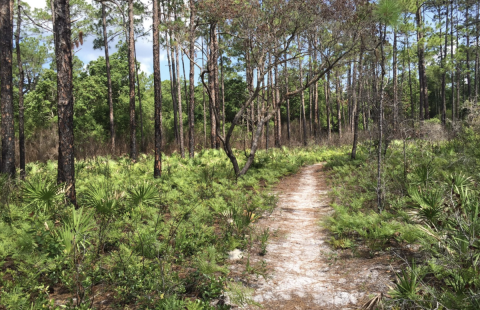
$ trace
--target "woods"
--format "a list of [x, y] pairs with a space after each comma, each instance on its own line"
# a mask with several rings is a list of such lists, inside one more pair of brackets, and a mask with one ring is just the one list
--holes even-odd
[[[334, 131], [339, 140], [344, 132], [351, 140], [358, 115], [360, 130], [372, 131], [384, 124], [378, 121], [385, 118], [388, 133], [395, 136], [408, 118], [414, 123], [436, 117], [449, 128], [456, 122], [466, 101], [473, 102], [478, 98], [478, 6], [471, 1], [444, 3], [431, 3], [415, 1], [370, 3], [363, 1], [337, 1], [331, 4], [312, 2], [282, 2], [248, 3], [195, 1], [184, 4], [166, 1], [156, 3], [157, 15], [151, 2], [114, 1], [77, 2], [73, 4], [75, 15], [72, 43], [76, 46], [91, 37], [95, 38], [94, 47], [105, 51], [104, 65], [98, 59], [85, 66], [73, 55], [72, 77], [74, 81], [75, 112], [81, 119], [74, 125], [80, 150], [95, 145], [94, 150], [85, 151], [89, 156], [110, 154], [115, 156], [127, 150], [117, 146], [116, 135], [124, 145], [129, 136], [129, 157], [135, 161], [138, 152], [151, 151], [158, 122], [155, 107], [162, 96], [162, 126], [166, 126], [160, 143], [164, 149], [177, 150], [184, 156], [186, 147], [191, 158], [195, 151], [205, 147], [222, 148], [231, 158], [232, 134], [240, 147], [240, 134], [253, 159], [256, 148], [268, 145], [268, 134], [274, 147], [292, 143], [291, 122], [298, 122], [301, 134], [296, 137], [305, 145], [331, 139]], [[55, 20], [51, 4], [40, 10], [31, 10], [20, 2], [9, 9], [11, 30], [16, 23], [16, 52], [18, 76], [9, 78], [17, 89], [25, 88], [15, 100], [18, 122], [22, 128], [24, 115], [27, 111], [27, 143], [32, 135], [51, 126], [51, 121], [60, 111], [48, 111], [49, 103], [31, 97], [44, 97], [57, 90], [30, 87], [48, 76], [46, 68], [41, 68], [35, 77], [21, 78], [26, 66], [31, 66], [30, 60], [22, 66], [21, 33], [37, 33], [36, 38], [44, 41], [48, 50]], [[134, 44], [146, 36], [153, 37], [153, 50], [167, 57], [170, 80], [165, 85], [166, 94], [158, 93], [160, 70], [153, 68], [151, 77], [140, 71]], [[380, 16], [373, 13], [382, 6], [398, 15], [391, 28], [383, 29]], [[127, 59], [128, 71], [114, 73], [125, 65], [111, 64], [109, 45], [115, 41], [118, 57]], [[128, 135], [126, 131], [123, 86], [128, 79]], [[25, 129], [18, 130], [18, 143], [22, 151], [25, 146]], [[202, 112], [200, 94], [208, 96], [208, 109]], [[33, 108], [48, 120], [38, 123], [38, 117], [29, 114]], [[139, 22], [154, 16], [151, 30]], [[208, 147], [194, 136], [210, 135]], [[234, 85], [235, 81], [243, 81], [245, 88], [241, 93]], [[233, 157], [232, 164], [238, 175], [245, 173], [237, 168]], [[2, 149], [11, 150], [15, 141], [12, 137], [9, 145]], [[97, 150], [108, 143], [110, 152]], [[46, 63], [49, 58], [43, 57], [36, 66]], [[196, 128], [195, 123], [203, 123], [204, 129]], [[357, 62], [363, 52], [364, 64]], [[4, 51], [13, 51], [13, 47], [6, 46]], [[380, 113], [384, 100], [386, 110]], [[186, 78], [185, 61], [189, 70]], [[21, 23], [23, 13], [27, 22]], [[4, 137], [12, 134], [6, 129]]]
[[[172, 287], [165, 289], [151, 283], [151, 297], [161, 293], [175, 301], [195, 291], [206, 307], [209, 296], [200, 294], [206, 284], [227, 285], [216, 272], [185, 275], [192, 284], [168, 277], [164, 270], [196, 262], [198, 251], [177, 248], [178, 228], [183, 226], [185, 237], [201, 226], [200, 252], [220, 256], [216, 236], [232, 246], [220, 249], [224, 251], [246, 246], [251, 219], [241, 217], [264, 209], [254, 201], [243, 202], [247, 207], [237, 206], [230, 194], [248, 197], [250, 188], [256, 188], [269, 167], [289, 166], [269, 179], [272, 183], [315, 158], [363, 172], [359, 179], [368, 194], [368, 210], [380, 217], [401, 213], [391, 209], [395, 201], [405, 201], [405, 208], [428, 205], [433, 186], [447, 194], [439, 178], [414, 185], [417, 166], [428, 166], [424, 154], [455, 160], [449, 150], [466, 161], [475, 157], [474, 145], [478, 135], [480, 76], [480, 2], [472, 0], [427, 1], [419, 0], [246, 1], [224, 0], [47, 0], [34, 7], [31, 1], [0, 0], [0, 61], [1, 151], [0, 172], [2, 229], [10, 231], [13, 222], [30, 214], [33, 231], [47, 224], [49, 249], [39, 241], [31, 246], [50, 258], [64, 256], [73, 267], [88, 261], [95, 267], [109, 251], [121, 253], [122, 261], [111, 264], [119, 267], [132, 252], [149, 259], [153, 272]], [[453, 234], [440, 217], [413, 221], [443, 241]], [[343, 238], [353, 238], [359, 228], [346, 232], [340, 227], [349, 221], [342, 216], [355, 209], [346, 202], [333, 217], [330, 229]], [[84, 284], [77, 269], [75, 282], [68, 285], [79, 307], [96, 284]], [[56, 230], [91, 221], [85, 228], [96, 240], [80, 246], [80, 227], [71, 230], [71, 240]], [[117, 238], [121, 231], [142, 244], [151, 244], [149, 255]], [[478, 283], [472, 279], [462, 292], [474, 310]], [[117, 290], [117, 301], [124, 306], [138, 301], [135, 293]], [[458, 176], [462, 168], [475, 178], [475, 172], [454, 163], [441, 169]], [[402, 170], [401, 192], [393, 190], [390, 176]], [[198, 202], [203, 213], [189, 223], [189, 217], [196, 212], [184, 206]], [[202, 220], [221, 225], [222, 237], [207, 229]], [[94, 249], [95, 255], [77, 253], [80, 247]], [[453, 286], [437, 274], [438, 287]], [[224, 223], [237, 215], [236, 229]], [[465, 273], [476, 272], [479, 260], [473, 263]], [[476, 238], [469, 239], [467, 247], [478, 248]], [[51, 288], [66, 279], [48, 282]], [[237, 181], [246, 188], [233, 189]], [[267, 200], [262, 194], [255, 193], [255, 198]], [[129, 181], [121, 185], [123, 174]], [[465, 216], [475, 216], [469, 209]]]

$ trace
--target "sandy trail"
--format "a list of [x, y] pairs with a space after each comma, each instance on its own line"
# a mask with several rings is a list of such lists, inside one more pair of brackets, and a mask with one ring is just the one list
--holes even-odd
[[342, 258], [327, 242], [330, 237], [327, 231], [323, 230], [319, 224], [322, 218], [333, 211], [329, 205], [328, 190], [322, 164], [305, 167], [295, 175], [282, 180], [276, 189], [279, 199], [278, 205], [272, 215], [257, 224], [262, 228], [269, 227], [274, 236], [270, 238], [266, 255], [251, 257], [252, 261], [265, 260], [270, 271], [267, 280], [260, 277], [250, 284], [255, 290], [253, 298], [266, 309], [353, 309], [370, 296], [386, 291], [385, 283], [389, 282], [387, 273], [388, 267], [374, 259], [356, 258]]

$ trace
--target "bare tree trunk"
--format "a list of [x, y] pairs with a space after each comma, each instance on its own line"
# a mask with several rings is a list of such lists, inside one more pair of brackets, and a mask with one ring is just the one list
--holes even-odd
[[[336, 98], [337, 104], [337, 119], [339, 134], [340, 139], [342, 136], [342, 125], [341, 118], [342, 120], [341, 113], [341, 96], [342, 92], [340, 84], [340, 79], [338, 73], [338, 71], [336, 71], [336, 88], [337, 100]], [[354, 86], [354, 83], [351, 83], [351, 88], [353, 84]], [[354, 108], [352, 104], [352, 109]]]
[[208, 65], [208, 85], [210, 94], [209, 99], [210, 118], [211, 124], [211, 148], [216, 148], [216, 122], [215, 113], [214, 109], [216, 108], [216, 101], [217, 97], [215, 85], [215, 67], [214, 63], [217, 59], [215, 52], [215, 43], [214, 43], [216, 36], [216, 30], [217, 23], [213, 21], [210, 25], [210, 41]]
[[[174, 131], [175, 141], [177, 145], [179, 142], [178, 118], [178, 106], [176, 92], [176, 72], [172, 46], [168, 42], [167, 44], [167, 58], [169, 70], [170, 80], [170, 89], [172, 101], [174, 118]], [[169, 37], [165, 36], [167, 41], [173, 41], [171, 33]]]
[[[219, 51], [218, 30], [217, 32], [218, 23], [216, 23], [216, 27], [214, 29], [214, 34], [212, 38], [213, 40], [213, 48], [214, 46], [213, 52], [214, 60], [212, 64], [213, 65], [214, 77], [214, 86], [216, 95], [216, 99], [214, 102], [214, 107], [218, 112], [219, 106], [219, 74], [218, 65]], [[219, 134], [216, 130], [216, 134], [215, 145], [216, 149], [220, 149], [221, 145], [221, 143], [219, 138]], [[217, 112], [216, 117], [220, 117]]]
[[468, 25], [469, 21], [469, 8], [470, 10], [469, 0], [464, 3], [466, 4], [465, 19], [465, 23], [466, 45], [466, 69], [467, 91], [467, 100], [471, 100], [471, 84], [470, 63], [470, 34]]
[[[287, 97], [286, 101], [287, 117], [287, 135], [288, 141], [290, 144], [291, 136], [291, 131], [290, 112], [290, 101]], [[289, 90], [288, 73], [287, 63], [285, 61], [285, 78], [286, 92], [288, 93]]]
[[9, 0], [1, 0], [0, 4], [0, 69], [1, 117], [2, 156], [1, 167], [1, 172], [13, 177], [15, 176], [15, 137], [14, 120], [13, 97], [12, 53], [13, 45], [12, 39], [13, 37], [13, 29], [11, 4]]
[[[314, 132], [312, 116], [313, 96], [314, 89], [314, 85], [312, 85], [308, 88], [309, 92], [309, 127], [309, 133], [310, 137], [314, 136]], [[309, 57], [309, 67], [308, 76], [311, 76], [312, 72], [312, 61], [313, 63], [312, 57]], [[308, 50], [311, 51], [310, 41], [309, 44]]]
[[393, 35], [394, 35], [393, 46], [393, 62], [392, 66], [393, 74], [393, 129], [394, 133], [396, 133], [398, 125], [398, 91], [397, 70], [397, 31], [395, 28]]
[[[195, 146], [194, 135], [194, 122], [195, 100], [194, 69], [195, 69], [193, 61], [190, 61], [189, 84], [190, 97], [189, 112], [189, 152], [190, 158], [194, 158], [194, 150]], [[193, 0], [189, 0], [190, 10], [190, 30], [189, 55], [191, 60], [195, 59], [195, 32], [196, 28], [195, 21], [196, 8]]]
[[140, 80], [138, 74], [138, 70], [139, 70], [136, 57], [136, 50], [135, 52], [135, 70], [137, 89], [137, 95], [139, 103], [139, 107], [140, 129], [140, 152], [145, 152], [145, 148], [143, 120], [143, 114], [142, 99], [140, 85]]
[[[450, 57], [453, 65], [454, 61], [455, 63], [453, 48], [454, 50], [453, 43], [453, 37], [454, 39], [453, 32], [454, 27], [453, 21], [454, 1], [451, 1], [451, 5], [450, 20], [451, 24], [450, 31], [450, 48], [451, 48], [450, 53]], [[451, 91], [452, 111], [452, 122], [455, 123], [455, 74], [454, 70], [451, 70]]]
[[[345, 118], [345, 113], [343, 113], [344, 115], [344, 120], [345, 126], [344, 126], [349, 132], [353, 132], [353, 107], [351, 98], [352, 96], [352, 89], [353, 85], [352, 80], [352, 68], [351, 64], [349, 64], [347, 74], [347, 84], [346, 89], [347, 103], [347, 107], [348, 113], [347, 111], [348, 118], [349, 119]], [[341, 123], [337, 116], [337, 122], [340, 129], [340, 127]], [[336, 78], [338, 81], [338, 71], [336, 74]], [[337, 105], [337, 114], [338, 112], [339, 106]], [[345, 109], [342, 104], [342, 110], [346, 110]], [[337, 99], [337, 104], [338, 104], [338, 97]], [[337, 93], [338, 95], [338, 91], [337, 89]]]
[[65, 194], [71, 202], [77, 207], [75, 185], [74, 146], [73, 106], [74, 106], [73, 90], [71, 38], [70, 19], [70, 11], [69, 0], [54, 0], [55, 16], [54, 32], [56, 35], [55, 50], [57, 70], [58, 122], [59, 145], [58, 170], [57, 183], [65, 183], [67, 189]]
[[176, 76], [177, 96], [178, 104], [179, 126], [179, 133], [180, 153], [182, 158], [186, 157], [185, 156], [184, 142], [183, 121], [182, 104], [181, 83], [180, 77], [179, 60], [179, 47], [175, 47], [175, 56]]
[[154, 0], [153, 3], [153, 52], [154, 82], [154, 89], [155, 115], [154, 113], [155, 121], [155, 146], [154, 169], [154, 178], [160, 177], [162, 172], [162, 101], [161, 77], [160, 62], [160, 57], [159, 28], [160, 23], [159, 18], [159, 14], [158, 1]]
[[441, 84], [442, 107], [441, 118], [442, 125], [445, 126], [446, 124], [446, 75], [445, 64], [447, 55], [448, 35], [448, 10], [449, 8], [447, 4], [446, 9], [446, 20], [445, 41], [444, 52], [441, 56], [441, 57], [442, 79]]
[[102, 20], [103, 32], [104, 46], [106, 66], [107, 80], [107, 92], [109, 108], [110, 133], [111, 139], [110, 141], [112, 154], [115, 154], [115, 135], [114, 116], [113, 103], [112, 86], [110, 64], [109, 57], [108, 36], [107, 32], [106, 13], [106, 7], [104, 2], [102, 2]]
[[[224, 137], [225, 135], [225, 123], [226, 119], [225, 114], [225, 87], [224, 80], [223, 61], [223, 56], [221, 56], [220, 59], [221, 63], [220, 67], [221, 75], [221, 80], [222, 98], [222, 131]], [[253, 119], [252, 117], [252, 121], [253, 123]]]
[[331, 127], [330, 122], [331, 124], [330, 117], [330, 89], [329, 74], [327, 74], [326, 82], [324, 85], [325, 98], [326, 114], [327, 120], [326, 118], [327, 124], [327, 137], [329, 141], [330, 139], [331, 131]]
[[[313, 84], [313, 111], [314, 125], [313, 123], [314, 129], [314, 135], [316, 143], [318, 143], [320, 138], [320, 130], [318, 114], [319, 107], [318, 88], [318, 81]], [[313, 56], [314, 62], [314, 71], [316, 71], [317, 67], [315, 63], [317, 59], [317, 51], [315, 48]]]
[[480, 76], [479, 77], [480, 66], [479, 62], [480, 60], [479, 53], [479, 49], [480, 29], [479, 31], [480, 25], [480, 5], [477, 1], [476, 27], [476, 33], [475, 60], [475, 80], [474, 78], [475, 83], [474, 88], [475, 86], [475, 94], [474, 101], [477, 105], [478, 102], [479, 90], [480, 80], [479, 82]]
[[[457, 85], [456, 89], [457, 93], [456, 104], [454, 114], [455, 112], [455, 117], [458, 118], [458, 107], [459, 107], [461, 103], [460, 98], [460, 83], [462, 76], [461, 77], [460, 65], [459, 61], [456, 61], [456, 81]], [[457, 28], [456, 35], [456, 46], [459, 46], [459, 23], [458, 18], [457, 16], [456, 25], [456, 30]]]
[[[274, 100], [273, 95], [273, 80], [272, 71], [270, 70], [268, 71], [267, 86], [267, 107], [269, 106], [269, 102], [273, 101]], [[265, 124], [266, 128], [266, 140], [265, 138], [266, 144], [266, 150], [268, 150], [269, 144], [269, 122], [268, 122]], [[270, 54], [269, 57], [269, 65], [272, 63], [271, 56]]]
[[[202, 84], [203, 105], [203, 120], [204, 140], [204, 148], [208, 147], [207, 146], [207, 138], [206, 119], [206, 107], [205, 92], [205, 88]], [[204, 39], [202, 35], [201, 45], [202, 51], [202, 70], [204, 70], [205, 69], [204, 64], [204, 46], [203, 48]]]
[[[275, 94], [274, 99], [275, 97], [275, 102], [274, 109], [276, 109], [275, 118], [274, 117], [275, 125], [275, 147], [279, 148], [281, 145], [281, 120], [280, 107], [275, 106], [279, 101], [280, 96], [279, 87], [278, 65], [276, 65], [274, 69], [275, 80], [274, 85], [275, 85], [274, 90]], [[274, 62], [278, 62], [277, 58]], [[252, 127], [253, 129], [253, 124]]]
[[[361, 102], [362, 98], [361, 85], [363, 66], [363, 41], [360, 50], [360, 54], [358, 68], [358, 77], [357, 81], [353, 86], [353, 93], [354, 107], [355, 105], [354, 112], [354, 137], [352, 150], [351, 155], [351, 159], [356, 159], [356, 155], [358, 140], [358, 136], [359, 106], [359, 102], [357, 102], [356, 91], [357, 83], [358, 85], [358, 98]], [[354, 80], [356, 73], [354, 69]]]
[[[304, 91], [302, 91], [301, 94], [301, 115], [303, 122], [302, 121], [303, 137], [303, 142], [304, 146], [307, 146], [307, 126], [306, 121], [305, 104]], [[299, 73], [300, 85], [304, 84], [303, 83], [303, 74], [302, 65], [302, 61], [300, 58], [299, 63]]]
[[129, 92], [130, 102], [130, 158], [135, 161], [137, 159], [136, 138], [136, 132], [135, 109], [135, 57], [134, 50], [135, 52], [134, 43], [134, 27], [133, 4], [133, 0], [128, 0], [129, 27], [128, 28], [129, 33], [128, 48], [129, 75], [129, 86], [130, 94]]
[[424, 48], [425, 50], [423, 39], [424, 35], [423, 31], [422, 10], [422, 6], [419, 6], [417, 0], [417, 6], [418, 8], [416, 12], [417, 32], [417, 40], [418, 62], [419, 70], [420, 92], [420, 120], [429, 119], [429, 112], [428, 93], [427, 78], [426, 73], [424, 53]]
[[385, 39], [386, 35], [386, 25], [382, 35], [382, 26], [380, 26], [380, 30], [381, 66], [381, 71], [380, 86], [379, 93], [380, 91], [379, 110], [378, 120], [379, 128], [379, 134], [377, 160], [377, 200], [378, 208], [380, 212], [383, 210], [383, 187], [381, 175], [382, 171], [381, 164], [382, 166], [382, 156], [383, 134], [383, 111], [384, 89], [385, 65], [384, 47], [383, 43]]
[[19, 1], [17, 8], [17, 15], [18, 13], [17, 21], [16, 44], [17, 65], [19, 72], [19, 79], [18, 86], [19, 90], [18, 94], [19, 106], [19, 145], [20, 167], [20, 177], [23, 181], [25, 178], [25, 146], [24, 123], [24, 98], [23, 94], [24, 88], [24, 73], [21, 55], [20, 37], [21, 33], [21, 24], [22, 20], [21, 15], [21, 6]]

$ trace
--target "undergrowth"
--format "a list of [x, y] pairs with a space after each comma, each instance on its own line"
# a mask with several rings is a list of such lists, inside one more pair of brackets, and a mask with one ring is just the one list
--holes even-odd
[[[251, 303], [248, 289], [230, 279], [226, 262], [228, 250], [245, 249], [249, 244], [252, 222], [275, 206], [276, 199], [267, 189], [283, 176], [294, 173], [303, 165], [323, 161], [337, 152], [323, 148], [303, 149], [290, 149], [285, 148], [258, 152], [253, 166], [243, 178], [236, 179], [230, 164], [223, 152], [216, 150], [204, 150], [191, 159], [182, 159], [176, 154], [164, 158], [162, 178], [152, 179], [153, 158], [144, 155], [135, 163], [124, 157], [116, 160], [102, 157], [76, 162], [77, 195], [80, 208], [76, 210], [65, 201], [64, 188], [56, 185], [56, 162], [27, 164], [27, 181], [0, 179], [0, 309], [87, 309], [101, 307], [147, 309], [227, 309], [223, 302], [226, 297], [239, 304]], [[269, 237], [263, 236], [262, 247]]]
[[480, 180], [479, 160], [480, 154], [478, 147], [480, 136], [467, 128], [458, 138], [449, 141], [407, 140], [392, 141], [386, 153], [382, 170], [383, 204], [379, 206], [377, 200], [376, 156], [367, 142], [360, 147], [360, 155], [357, 160], [351, 160], [347, 153], [330, 158], [328, 163], [335, 201], [335, 213], [323, 223], [332, 231], [332, 245], [338, 248], [351, 249], [355, 255], [363, 254], [371, 257], [383, 252], [395, 255], [404, 265], [388, 295], [384, 306], [391, 309], [480, 309], [480, 217], [479, 210], [480, 200], [478, 184]]

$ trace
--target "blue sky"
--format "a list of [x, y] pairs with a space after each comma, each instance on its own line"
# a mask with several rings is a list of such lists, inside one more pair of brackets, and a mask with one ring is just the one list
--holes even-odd
[[[137, 40], [136, 45], [137, 60], [141, 63], [140, 69], [148, 74], [153, 73], [153, 60], [152, 39], [150, 35]], [[76, 51], [76, 55], [86, 64], [91, 61], [96, 59], [100, 56], [104, 56], [104, 50], [93, 49], [93, 37], [89, 37], [87, 36], [84, 41], [84, 45]], [[162, 80], [169, 79], [169, 74], [166, 53], [161, 49], [160, 54], [161, 70]], [[44, 0], [22, 0], [29, 4], [32, 8], [44, 8], [46, 1]], [[189, 65], [189, 61], [187, 57], [184, 57], [185, 67], [188, 80]], [[149, 29], [151, 26], [151, 19], [146, 18], [144, 24], [145, 29]], [[113, 53], [117, 50], [115, 47], [115, 43], [111, 43], [109, 47], [109, 52]], [[197, 79], [200, 72], [196, 67], [195, 78]], [[202, 63], [199, 59], [197, 63]], [[200, 56], [199, 52], [196, 56]], [[180, 75], [183, 75], [182, 70]]]

